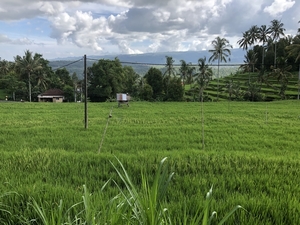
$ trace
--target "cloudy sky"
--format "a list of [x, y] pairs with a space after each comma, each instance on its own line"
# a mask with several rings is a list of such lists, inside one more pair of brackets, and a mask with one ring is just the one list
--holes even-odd
[[242, 36], [242, 32], [249, 29], [251, 25], [270, 25], [270, 20], [277, 19], [284, 23], [285, 33], [295, 35], [299, 25], [300, 0], [294, 0], [155, 0], [81, 0], [73, 1], [63, 0], [59, 1], [17, 0], [0, 0], [0, 58], [12, 61], [14, 56], [23, 55], [25, 50], [29, 49], [30, 51], [42, 54], [44, 58], [49, 59], [62, 57], [90, 55], [123, 54], [132, 54], [152, 52], [185, 51], [207, 50], [211, 48], [211, 41], [218, 36], [227, 38], [234, 48], [238, 47], [236, 43]]

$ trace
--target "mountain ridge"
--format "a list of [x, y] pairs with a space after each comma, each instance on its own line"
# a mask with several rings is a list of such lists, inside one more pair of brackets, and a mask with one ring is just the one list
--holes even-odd
[[[207, 51], [183, 51], [181, 52], [176, 51], [172, 52], [159, 52], [155, 53], [133, 54], [118, 54], [96, 55], [87, 55], [87, 67], [90, 67], [94, 63], [101, 59], [113, 60], [117, 57], [123, 65], [133, 66], [132, 67], [138, 74], [143, 75], [147, 72], [150, 67], [155, 66], [161, 67], [165, 65], [166, 61], [166, 56], [172, 57], [176, 66], [180, 65], [180, 60], [184, 60], [188, 63], [192, 63], [194, 65], [198, 65], [198, 59], [201, 58], [206, 57], [207, 63], [213, 66], [216, 66], [216, 62], [208, 62], [208, 60], [211, 55], [211, 53]], [[83, 61], [83, 57], [73, 56], [75, 57], [57, 58], [49, 60], [50, 66], [54, 69], [61, 68], [65, 67], [71, 74], [75, 72], [79, 77], [83, 77]], [[239, 65], [243, 63], [244, 53], [243, 49], [231, 49], [230, 61], [225, 64], [229, 65]], [[77, 62], [68, 66], [72, 61]]]

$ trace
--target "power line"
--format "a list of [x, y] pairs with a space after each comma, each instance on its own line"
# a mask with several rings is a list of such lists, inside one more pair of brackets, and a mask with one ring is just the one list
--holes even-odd
[[82, 60], [83, 58], [80, 59], [72, 62], [59, 67], [55, 69], [52, 70], [55, 71], [59, 69], [64, 68], [68, 66], [76, 63]]
[[[155, 63], [139, 62], [134, 62], [124, 61], [120, 61], [120, 63], [125, 64], [141, 65], [150, 66], [166, 66], [166, 64], [164, 63]], [[220, 64], [219, 66], [236, 66], [245, 65], [242, 63], [238, 64]], [[102, 59], [100, 59], [86, 58], [89, 60], [94, 61], [98, 61]], [[217, 64], [209, 64], [209, 66], [218, 66]], [[181, 64], [173, 64], [173, 66], [181, 66]], [[194, 66], [198, 66], [198, 64], [190, 64], [188, 65]], [[108, 59], [104, 59], [102, 60], [106, 60]]]

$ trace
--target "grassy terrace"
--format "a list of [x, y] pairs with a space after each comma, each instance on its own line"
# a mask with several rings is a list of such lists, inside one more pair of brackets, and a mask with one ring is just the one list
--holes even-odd
[[[256, 81], [258, 75], [257, 73], [243, 74], [238, 73], [233, 75], [227, 76], [219, 79], [219, 85], [216, 78], [208, 84], [210, 85], [204, 91], [211, 99], [215, 100], [217, 96], [218, 85], [220, 90], [219, 95], [219, 101], [228, 100], [228, 95], [226, 92], [226, 82], [231, 80], [235, 83], [239, 83], [240, 87], [242, 91], [248, 91], [247, 83], [249, 80], [249, 75], [252, 82]], [[280, 86], [277, 81], [277, 80], [269, 78], [268, 82], [275, 88], [269, 86], [264, 83], [257, 85], [262, 87], [260, 91], [262, 95], [263, 94], [268, 101], [273, 100], [280, 100], [279, 92]], [[295, 73], [293, 77], [289, 81], [285, 93], [287, 99], [297, 99], [298, 93], [298, 74]], [[189, 89], [187, 85], [186, 90]], [[273, 88], [279, 89], [277, 90]]]
[[[83, 104], [68, 103], [64, 104], [30, 103], [0, 103], [0, 167], [1, 171], [0, 190], [2, 194], [12, 191], [19, 193], [0, 197], [0, 207], [11, 211], [11, 215], [0, 210], [0, 214], [3, 224], [23, 224], [19, 218], [30, 220], [38, 217], [30, 204], [33, 198], [43, 205], [45, 210], [55, 212], [61, 198], [65, 209], [82, 200], [84, 183], [92, 194], [91, 203], [95, 211], [101, 211], [101, 207], [120, 192], [114, 183], [110, 182], [107, 188], [101, 191], [101, 187], [111, 178], [121, 183], [109, 160], [116, 163], [114, 156], [118, 157], [130, 175], [134, 184], [141, 188], [141, 173], [146, 174], [151, 183], [159, 161], [168, 156], [168, 169], [175, 172], [167, 193], [167, 198], [162, 204], [166, 207], [174, 224], [183, 224], [184, 214], [189, 218], [194, 217], [198, 206], [204, 207], [204, 198], [209, 189], [213, 184], [213, 196], [210, 213], [215, 210], [218, 214], [216, 221], [220, 221], [223, 216], [238, 204], [242, 206], [248, 211], [240, 210], [229, 218], [228, 224], [297, 224], [300, 220], [299, 204], [300, 194], [299, 178], [300, 158], [299, 148], [300, 116], [300, 101], [248, 102], [204, 102], [204, 115], [205, 149], [202, 148], [202, 129], [199, 103], [158, 103], [132, 102], [130, 107], [117, 107], [116, 103], [88, 104], [89, 126], [85, 131], [83, 121]], [[109, 121], [104, 140], [100, 153], [99, 148], [107, 122], [109, 113], [113, 106], [112, 117]]]

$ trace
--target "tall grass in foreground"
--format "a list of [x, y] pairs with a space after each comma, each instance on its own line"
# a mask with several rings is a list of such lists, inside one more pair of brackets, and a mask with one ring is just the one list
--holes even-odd
[[[167, 189], [170, 183], [174, 173], [169, 174], [165, 163], [167, 159], [165, 156], [161, 161], [157, 170], [151, 186], [147, 176], [143, 172], [141, 179], [141, 187], [137, 187], [131, 180], [129, 175], [121, 162], [117, 159], [118, 165], [115, 165], [111, 162], [121, 181], [121, 184], [115, 180], [108, 180], [102, 187], [100, 191], [104, 194], [104, 190], [109, 182], [112, 181], [118, 188], [120, 193], [107, 201], [93, 202], [92, 195], [88, 191], [84, 184], [83, 189], [84, 193], [81, 201], [68, 208], [65, 208], [61, 199], [55, 207], [49, 207], [48, 203], [40, 203], [31, 197], [28, 206], [33, 208], [37, 218], [27, 218], [20, 216], [21, 224], [32, 224], [55, 225], [61, 224], [68, 225], [81, 225], [86, 224], [91, 225], [106, 224], [155, 225], [170, 224], [197, 225], [195, 224], [210, 225], [216, 218], [216, 211], [211, 212], [210, 208], [212, 197], [212, 187], [208, 192], [206, 197], [204, 209], [201, 209], [202, 204], [199, 204], [196, 215], [188, 216], [185, 211], [180, 215], [170, 215], [167, 206]], [[236, 210], [242, 208], [241, 206], [235, 206], [217, 225], [222, 225]], [[2, 224], [8, 224], [4, 220]]]
[[[28, 203], [35, 199], [41, 204], [47, 213], [55, 210], [62, 198], [64, 213], [71, 206], [82, 200], [83, 184], [87, 184], [90, 195], [90, 207], [106, 213], [107, 217], [113, 213], [105, 209], [107, 203], [111, 202], [111, 210], [120, 214], [116, 205], [124, 200], [115, 184], [110, 181], [102, 194], [100, 190], [107, 180], [114, 179], [124, 189], [124, 185], [109, 161], [115, 162], [114, 154], [118, 157], [128, 172], [133, 183], [137, 185], [139, 194], [141, 189], [141, 167], [151, 185], [161, 159], [166, 156], [171, 166], [170, 171], [176, 171], [168, 188], [166, 209], [173, 218], [177, 218], [175, 224], [180, 224], [184, 217], [182, 212], [186, 212], [187, 224], [196, 213], [198, 207], [201, 213], [205, 206], [205, 194], [214, 183], [213, 197], [210, 204], [211, 208], [218, 212], [218, 222], [233, 206], [241, 204], [249, 213], [242, 210], [230, 217], [226, 223], [235, 224], [237, 220], [244, 225], [262, 224], [266, 225], [283, 224], [298, 224], [300, 220], [300, 182], [299, 171], [300, 165], [299, 138], [300, 126], [299, 107], [300, 101], [267, 102], [268, 119], [266, 124], [266, 103], [231, 102], [230, 113], [226, 102], [204, 102], [205, 116], [205, 152], [201, 148], [201, 121], [199, 103], [156, 103], [134, 102], [131, 107], [122, 107], [114, 109], [100, 154], [97, 153], [109, 111], [116, 103], [89, 104], [89, 130], [83, 129], [83, 104], [44, 104], [10, 103], [0, 104], [0, 194], [12, 189], [20, 194], [6, 196], [0, 200], [15, 219], [9, 224], [18, 225], [17, 216], [22, 215], [27, 218], [36, 218], [36, 213]], [[82, 202], [70, 211], [70, 217], [74, 219], [74, 215], [85, 208]], [[0, 218], [10, 221], [9, 214], [0, 211]]]
[[[12, 194], [11, 192], [7, 192], [5, 193], [0, 195], [0, 213], [3, 214], [10, 216], [11, 214], [11, 212], [9, 210], [9, 206], [6, 205], [2, 203], [1, 199], [7, 196]], [[0, 218], [0, 223], [2, 224], [6, 224], [7, 221], [1, 217]]]

